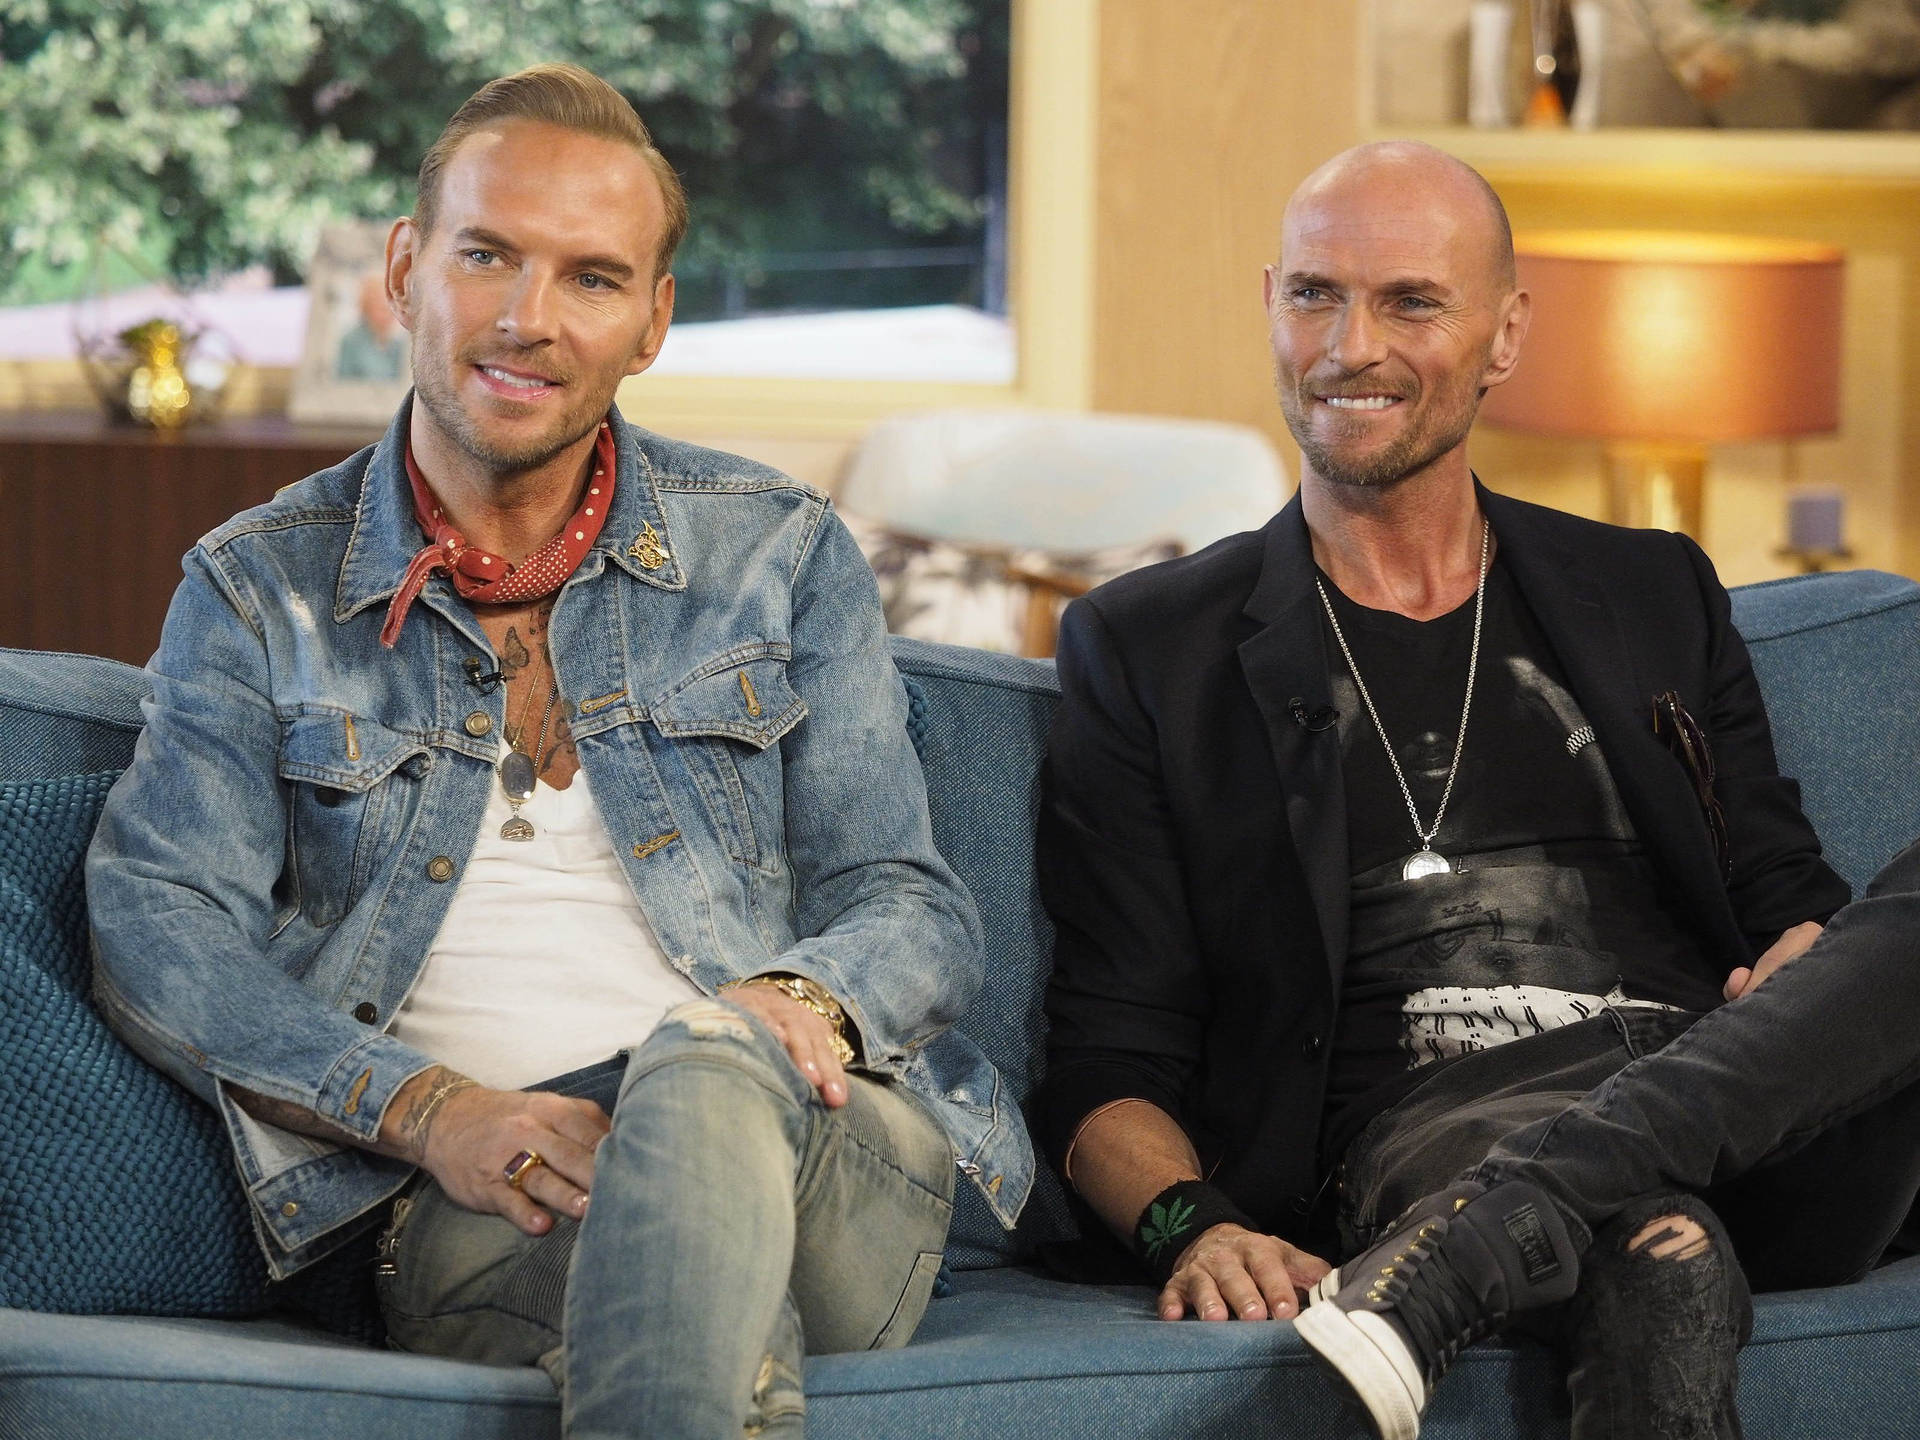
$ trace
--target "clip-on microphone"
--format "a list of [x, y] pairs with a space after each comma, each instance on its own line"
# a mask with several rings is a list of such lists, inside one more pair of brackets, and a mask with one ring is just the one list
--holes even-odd
[[466, 673], [466, 683], [484, 695], [490, 694], [502, 684], [506, 678], [501, 670], [483, 671], [483, 663], [478, 657], [470, 657], [463, 662], [463, 668]]

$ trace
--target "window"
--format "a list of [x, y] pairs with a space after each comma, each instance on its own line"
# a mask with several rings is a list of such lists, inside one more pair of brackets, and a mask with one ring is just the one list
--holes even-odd
[[[787, 412], [812, 429], [964, 389], [989, 398], [1073, 398], [1082, 387], [1087, 279], [1027, 255], [1083, 241], [1090, 201], [1092, 0], [699, 0], [541, 0], [508, 8], [453, 0], [309, 0], [305, 6], [265, 7], [238, 0], [53, 0], [9, 15], [0, 33], [0, 151], [16, 179], [0, 196], [0, 356], [55, 361], [71, 353], [72, 296], [162, 274], [219, 278], [198, 304], [258, 366], [291, 365], [305, 324], [298, 279], [321, 223], [348, 214], [395, 214], [408, 204], [417, 157], [458, 102], [489, 75], [556, 54], [584, 62], [628, 93], [688, 181], [695, 224], [680, 258], [677, 327], [650, 383], [667, 410], [737, 414], [729, 386], [752, 377], [763, 422]], [[1079, 329], [1014, 340], [1014, 310], [1030, 325], [1063, 314]], [[119, 305], [98, 324], [144, 318]], [[126, 302], [136, 309], [161, 303], [153, 289]], [[766, 375], [791, 376], [797, 389], [767, 388]], [[1031, 47], [1016, 88], [1014, 52]]]

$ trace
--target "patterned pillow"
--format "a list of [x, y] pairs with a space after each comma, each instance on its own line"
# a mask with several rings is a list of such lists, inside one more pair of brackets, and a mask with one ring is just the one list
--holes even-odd
[[1167, 539], [1081, 552], [1061, 552], [948, 541], [891, 530], [875, 521], [841, 513], [877, 576], [889, 629], [896, 635], [1034, 657], [1051, 656], [1059, 614], [1068, 600], [1115, 576], [1183, 553], [1179, 541]]
[[241, 1316], [284, 1308], [341, 1333], [373, 1339], [378, 1330], [369, 1270], [356, 1246], [279, 1286], [268, 1281], [224, 1134], [211, 1110], [128, 1050], [114, 1037], [87, 1000], [89, 968], [82, 862], [113, 773], [0, 783], [0, 1112], [9, 1117], [9, 1142], [0, 1149], [0, 1307], [78, 1314]]

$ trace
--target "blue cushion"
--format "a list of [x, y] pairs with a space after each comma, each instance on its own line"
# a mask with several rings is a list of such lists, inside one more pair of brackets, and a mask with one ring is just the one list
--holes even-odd
[[344, 1261], [280, 1287], [270, 1285], [251, 1231], [225, 1139], [214, 1113], [119, 1044], [86, 999], [89, 966], [82, 872], [85, 851], [114, 772], [0, 783], [0, 1112], [10, 1117], [18, 1141], [0, 1148], [0, 1306], [85, 1314], [248, 1315], [280, 1304], [350, 1333], [376, 1333], [369, 1283]]
[[[900, 1350], [811, 1358], [806, 1369], [810, 1431], [851, 1440], [892, 1440], [911, 1435], [965, 1435], [971, 1440], [1094, 1434], [1124, 1440], [1212, 1434], [1314, 1440], [1358, 1433], [1289, 1324], [1157, 1322], [1145, 1288], [1071, 1286], [1008, 1267], [959, 1276], [954, 1296], [933, 1302], [914, 1342]], [[278, 1437], [348, 1434], [364, 1440], [554, 1440], [560, 1407], [543, 1372], [352, 1350], [274, 1322], [158, 1322], [25, 1316], [0, 1310], [0, 1427], [11, 1440], [61, 1440], [77, 1434], [191, 1440], [231, 1433], [238, 1413], [250, 1434]], [[1761, 1297], [1753, 1340], [1741, 1357], [1743, 1415], [1751, 1434], [1902, 1440], [1911, 1432], [1914, 1338], [1920, 1334], [1920, 1262], [1906, 1262], [1853, 1287]], [[1566, 1435], [1567, 1419], [1558, 1370], [1545, 1348], [1518, 1341], [1468, 1350], [1438, 1393], [1421, 1432], [1430, 1440], [1485, 1440]]]
[[[1015, 1103], [1023, 1106], [1039, 1080], [1044, 1057], [1043, 994], [1053, 935], [1035, 887], [1032, 844], [1039, 766], [1059, 689], [1053, 665], [957, 647], [897, 638], [892, 642], [895, 663], [920, 701], [924, 727], [918, 742], [929, 793], [935, 842], [973, 894], [981, 916], [986, 948], [986, 984], [957, 1025], [995, 1062]], [[1074, 1234], [1060, 1185], [1043, 1162], [1018, 1230], [1007, 1233], [970, 1184], [957, 1186], [954, 1221], [947, 1249], [949, 1265], [960, 1270], [1027, 1258], [1040, 1243]]]
[[253, 1242], [213, 1115], [122, 1047], [84, 999], [88, 972], [80, 864], [113, 774], [0, 784], [0, 1068], [0, 1110], [11, 1116], [35, 1116], [29, 1144], [6, 1147], [8, 1182], [0, 1193], [0, 1303], [27, 1308], [81, 1312], [244, 1313], [262, 1303], [260, 1279], [245, 1263]]

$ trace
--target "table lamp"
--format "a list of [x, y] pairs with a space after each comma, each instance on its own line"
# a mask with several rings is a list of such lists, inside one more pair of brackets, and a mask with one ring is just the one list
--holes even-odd
[[1489, 424], [1519, 431], [1606, 441], [1609, 520], [1700, 535], [1706, 447], [1713, 443], [1794, 437], [1833, 431], [1838, 425], [1844, 255], [1835, 247], [1807, 242], [1728, 235], [1623, 231], [1563, 231], [1516, 235], [1519, 281], [1533, 296], [1532, 326], [1512, 380], [1488, 392], [1480, 413]]

